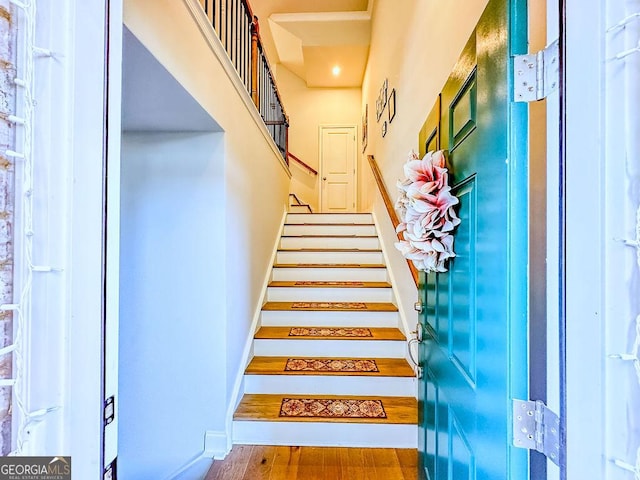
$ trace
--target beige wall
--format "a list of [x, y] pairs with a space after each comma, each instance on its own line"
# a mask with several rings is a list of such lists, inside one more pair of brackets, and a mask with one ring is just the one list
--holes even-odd
[[[277, 72], [277, 81], [290, 122], [289, 137], [289, 151], [319, 172], [319, 126], [324, 125], [361, 125], [361, 88], [307, 88], [306, 83], [285, 67], [278, 65]], [[305, 169], [298, 166], [294, 161], [290, 165], [292, 174], [291, 189], [300, 199], [311, 205], [314, 212], [319, 211], [319, 181], [318, 176], [311, 174]], [[358, 151], [361, 151], [360, 134], [358, 134]]]
[[[374, 0], [371, 49], [363, 86], [363, 100], [362, 111], [367, 103], [369, 110], [369, 138], [366, 154], [375, 156], [381, 168], [388, 188], [395, 199], [395, 181], [402, 176], [402, 166], [409, 151], [418, 147], [418, 133], [450, 71], [486, 5], [488, 0], [451, 0], [444, 2], [429, 0]], [[381, 134], [382, 120], [387, 117], [386, 111], [378, 124], [375, 117], [375, 105], [379, 90], [384, 79], [388, 79], [388, 90], [396, 89], [396, 115], [383, 139]], [[362, 190], [360, 199], [363, 207], [370, 206], [375, 196], [371, 189], [376, 187], [369, 179]], [[363, 155], [363, 175], [365, 179], [369, 178], [369, 168]]]
[[[387, 189], [394, 201], [397, 196], [396, 181], [403, 176], [402, 167], [410, 150], [418, 150], [418, 134], [435, 100], [488, 1], [484, 0], [450, 0], [446, 1], [422, 0], [374, 0], [371, 50], [363, 84], [362, 112], [368, 103], [369, 117], [368, 146], [360, 161], [360, 205], [362, 209], [373, 211], [382, 227], [381, 238], [388, 255], [389, 266], [394, 274], [398, 295], [398, 306], [411, 327], [418, 320], [412, 306], [417, 298], [416, 289], [405, 260], [393, 245], [397, 239], [390, 225], [389, 218], [371, 174], [366, 155], [374, 155], [381, 169]], [[388, 79], [388, 92], [396, 88], [396, 114], [384, 138], [381, 133], [382, 121], [388, 117], [387, 112], [376, 122], [376, 98], [385, 79]]]

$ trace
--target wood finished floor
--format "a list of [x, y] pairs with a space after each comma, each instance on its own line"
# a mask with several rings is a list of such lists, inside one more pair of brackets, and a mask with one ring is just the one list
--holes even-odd
[[417, 480], [417, 451], [413, 449], [347, 448], [322, 447], [272, 446], [235, 445], [229, 455], [222, 461], [215, 461], [204, 480]]

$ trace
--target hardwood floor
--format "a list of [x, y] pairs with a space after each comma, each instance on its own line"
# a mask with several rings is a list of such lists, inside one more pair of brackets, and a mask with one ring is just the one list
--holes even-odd
[[412, 449], [348, 448], [322, 447], [268, 446], [236, 445], [224, 461], [215, 461], [204, 480], [417, 480], [417, 451]]

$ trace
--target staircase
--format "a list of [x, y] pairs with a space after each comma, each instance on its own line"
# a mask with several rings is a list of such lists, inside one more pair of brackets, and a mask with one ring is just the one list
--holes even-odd
[[417, 404], [414, 372], [405, 359], [406, 337], [400, 329], [399, 317], [375, 227], [370, 214], [320, 214], [288, 213], [261, 317], [261, 324], [255, 334], [252, 358], [245, 371], [244, 394], [234, 416], [234, 443], [255, 444], [415, 448], [417, 440]]
[[310, 205], [303, 202], [294, 194], [292, 192], [289, 196], [289, 203], [288, 212], [293, 213], [313, 213]]

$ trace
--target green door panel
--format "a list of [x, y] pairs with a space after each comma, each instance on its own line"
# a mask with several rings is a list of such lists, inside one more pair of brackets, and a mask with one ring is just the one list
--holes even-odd
[[420, 295], [425, 307], [419, 319], [426, 337], [420, 346], [420, 360], [424, 370], [419, 392], [420, 423], [420, 458], [423, 477], [432, 480], [526, 480], [528, 476], [528, 453], [511, 447], [511, 398], [527, 398], [528, 367], [527, 362], [527, 227], [526, 107], [511, 102], [511, 55], [526, 45], [526, 4], [518, 0], [491, 0], [444, 87], [434, 108], [440, 109], [440, 124], [435, 128], [431, 112], [420, 133], [420, 145], [429, 145], [431, 132], [438, 132], [441, 148], [447, 150], [452, 191], [460, 201], [457, 211], [461, 221], [455, 233], [455, 256], [445, 273], [421, 274]]

